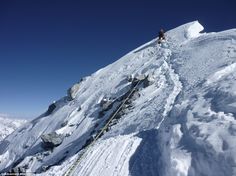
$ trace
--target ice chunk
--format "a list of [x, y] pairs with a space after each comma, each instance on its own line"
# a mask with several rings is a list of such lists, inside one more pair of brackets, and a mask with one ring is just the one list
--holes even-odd
[[205, 28], [197, 21], [196, 21], [191, 24], [193, 25], [191, 25], [187, 28], [185, 32], [186, 36], [187, 39], [188, 37], [188, 39], [197, 37], [201, 34], [199, 33]]
[[197, 21], [193, 21], [193, 22], [188, 23], [180, 26], [174, 29], [167, 32], [167, 40], [169, 39], [173, 41], [174, 43], [178, 43], [179, 44], [183, 43], [187, 40], [198, 37], [199, 36], [201, 31], [204, 29], [202, 25]]

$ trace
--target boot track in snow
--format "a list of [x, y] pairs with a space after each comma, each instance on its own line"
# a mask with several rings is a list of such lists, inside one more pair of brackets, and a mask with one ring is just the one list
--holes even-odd
[[[163, 65], [168, 71], [169, 73], [169, 75], [174, 84], [174, 87], [172, 92], [169, 96], [166, 101], [165, 107], [164, 108], [163, 117], [157, 128], [159, 128], [162, 123], [163, 122], [170, 111], [174, 103], [176, 98], [181, 91], [182, 89], [182, 85], [180, 81], [179, 82], [179, 77], [174, 71], [171, 67], [172, 66], [168, 63], [168, 59], [169, 61], [171, 57], [171, 50], [167, 48], [163, 48], [163, 51], [164, 53], [162, 57], [164, 62]], [[87, 146], [85, 147], [80, 155], [77, 159], [67, 171], [64, 175], [65, 176], [69, 176], [73, 174], [73, 172], [78, 165], [80, 164], [81, 160], [85, 157], [86, 153], [95, 143], [103, 134], [108, 128], [112, 121], [120, 111], [125, 104], [129, 99], [135, 90], [142, 81], [143, 80], [139, 80], [136, 84], [132, 89], [129, 94], [114, 113], [112, 115], [109, 119], [108, 121], [96, 136], [92, 142]]]

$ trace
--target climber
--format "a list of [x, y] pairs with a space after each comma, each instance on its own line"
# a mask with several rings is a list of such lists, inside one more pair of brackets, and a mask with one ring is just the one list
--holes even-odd
[[159, 33], [158, 37], [159, 35], [158, 44], [160, 44], [164, 39], [165, 41], [165, 37], [164, 33], [165, 33], [163, 29], [162, 28], [159, 32]]

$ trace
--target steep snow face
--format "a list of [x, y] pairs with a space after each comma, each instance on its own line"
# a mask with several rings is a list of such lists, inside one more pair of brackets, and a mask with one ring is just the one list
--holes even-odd
[[[188, 176], [207, 175], [222, 176], [236, 175], [236, 141], [235, 137], [236, 125], [236, 94], [235, 70], [236, 58], [236, 30], [230, 30], [218, 33], [199, 34], [204, 28], [196, 21], [176, 28], [166, 33], [167, 41], [159, 45], [156, 39], [132, 51], [114, 63], [85, 78], [68, 90], [68, 96], [61, 99], [50, 106], [47, 112], [14, 132], [0, 143], [0, 170], [4, 172], [16, 167], [24, 168], [30, 172], [35, 172], [41, 175], [81, 175], [85, 176], [106, 175], [157, 176]], [[55, 132], [64, 136], [63, 143], [51, 150], [44, 149], [40, 135]]]
[[7, 136], [13, 132], [15, 130], [25, 123], [26, 123], [26, 120], [12, 119], [5, 115], [1, 115], [0, 113], [0, 141], [1, 141]]

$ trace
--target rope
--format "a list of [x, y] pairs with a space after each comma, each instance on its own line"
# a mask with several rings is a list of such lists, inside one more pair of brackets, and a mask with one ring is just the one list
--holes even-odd
[[111, 122], [122, 108], [123, 108], [124, 105], [133, 93], [142, 80], [139, 80], [135, 86], [134, 86], [132, 90], [123, 102], [115, 112], [109, 120], [98, 134], [90, 144], [84, 148], [84, 149], [80, 156], [73, 164], [65, 173], [64, 176], [70, 176], [72, 172], [82, 159], [85, 153], [88, 151], [89, 147], [92, 147], [95, 143], [101, 136], [105, 130], [109, 127], [109, 125]]

